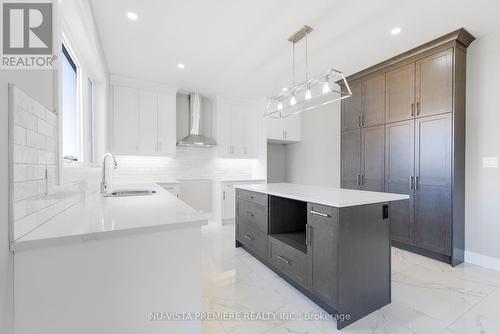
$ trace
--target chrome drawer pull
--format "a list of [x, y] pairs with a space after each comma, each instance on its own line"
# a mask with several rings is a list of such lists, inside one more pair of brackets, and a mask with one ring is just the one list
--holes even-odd
[[313, 210], [312, 210], [309, 212], [313, 215], [315, 215], [328, 218], [330, 217], [330, 215], [325, 213], [320, 212]]
[[290, 264], [290, 260], [289, 260], [286, 258], [282, 256], [278, 255], [277, 258], [287, 264]]
[[254, 239], [252, 237], [248, 235], [244, 235], [243, 238], [247, 239], [247, 240], [251, 241]]

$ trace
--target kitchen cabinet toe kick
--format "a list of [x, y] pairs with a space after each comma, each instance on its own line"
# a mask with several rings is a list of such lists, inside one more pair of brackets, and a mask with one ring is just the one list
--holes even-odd
[[251, 193], [248, 189], [237, 189], [235, 247], [241, 247], [330, 314], [332, 319], [337, 320], [337, 328], [341, 329], [377, 310], [391, 302], [391, 250], [389, 209], [392, 201], [337, 207], [294, 199], [261, 192], [254, 192], [253, 200], [258, 197], [261, 208], [267, 215], [247, 217], [241, 207], [247, 208]]

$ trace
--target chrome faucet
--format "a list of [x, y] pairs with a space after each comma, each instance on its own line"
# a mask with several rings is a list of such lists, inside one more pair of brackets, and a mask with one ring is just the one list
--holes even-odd
[[113, 161], [113, 169], [117, 169], [117, 163], [115, 158], [113, 154], [108, 152], [104, 154], [102, 165], [102, 179], [100, 185], [100, 190], [101, 194], [103, 194], [107, 193], [108, 188], [108, 184], [106, 174], [106, 167], [107, 157], [111, 157]]

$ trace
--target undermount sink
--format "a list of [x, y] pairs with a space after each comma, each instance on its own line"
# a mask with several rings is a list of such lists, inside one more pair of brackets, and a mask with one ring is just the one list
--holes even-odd
[[157, 192], [154, 190], [134, 190], [123, 189], [119, 190], [115, 190], [110, 192], [103, 195], [105, 197], [117, 197], [136, 196], [145, 196], [154, 194]]

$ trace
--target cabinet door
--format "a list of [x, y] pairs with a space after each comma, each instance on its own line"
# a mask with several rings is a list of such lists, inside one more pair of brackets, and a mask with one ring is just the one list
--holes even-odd
[[217, 103], [217, 139], [217, 152], [218, 156], [228, 157], [232, 155], [233, 150], [233, 146], [231, 141], [232, 125], [232, 112], [230, 104], [218, 98]]
[[346, 130], [359, 128], [359, 124], [362, 113], [362, 87], [361, 82], [350, 86], [352, 92], [352, 96], [348, 98], [342, 100], [342, 130]]
[[386, 192], [404, 194], [410, 195], [410, 201], [400, 201], [392, 202], [390, 207], [391, 227], [391, 239], [397, 241], [412, 245], [414, 244], [414, 192], [411, 179], [414, 175], [414, 120], [399, 122], [386, 125], [386, 161], [385, 165], [386, 177], [385, 185]]
[[113, 88], [113, 149], [115, 154], [134, 154], [138, 152], [139, 148], [139, 90], [134, 88], [115, 86]]
[[140, 135], [139, 146], [139, 153], [147, 155], [157, 153], [157, 111], [158, 107], [157, 100], [157, 93], [150, 91], [140, 90], [140, 104], [139, 131]]
[[336, 232], [334, 222], [330, 219], [314, 216], [308, 213], [307, 240], [307, 263], [308, 267], [307, 278], [309, 289], [312, 293], [324, 301], [330, 304], [335, 304], [336, 298], [336, 288], [335, 283], [336, 279], [335, 270], [336, 272], [335, 249], [336, 249], [335, 238]]
[[411, 62], [411, 64], [401, 67], [386, 73], [386, 123], [410, 119], [414, 117], [415, 83], [415, 64]]
[[233, 147], [232, 149], [233, 155], [240, 157], [244, 156], [245, 147], [247, 136], [248, 126], [245, 122], [246, 118], [245, 108], [243, 106], [236, 104], [231, 104], [231, 143]]
[[272, 140], [280, 140], [280, 141], [284, 139], [284, 128], [283, 119], [279, 118], [276, 118], [268, 117], [265, 119], [266, 125], [267, 135], [267, 139]]
[[367, 80], [363, 83], [363, 113], [362, 126], [370, 126], [384, 124], [385, 116], [385, 73], [374, 77]]
[[252, 158], [258, 156], [258, 145], [259, 125], [257, 115], [253, 106], [249, 104], [250, 105], [241, 107], [240, 112], [240, 117], [236, 121], [243, 125], [239, 129], [242, 133], [243, 138], [242, 145], [242, 157], [247, 158]]
[[417, 98], [417, 116], [426, 116], [444, 113], [452, 112], [453, 108], [453, 51], [450, 49], [417, 61], [416, 66]]
[[416, 124], [416, 174], [418, 178], [416, 185], [415, 220], [415, 240], [416, 246], [445, 255], [451, 255], [451, 177], [452, 171], [451, 167], [452, 155], [452, 124], [451, 113], [437, 116], [417, 119]]
[[349, 189], [359, 189], [360, 185], [359, 184], [361, 172], [361, 129], [356, 129], [354, 130], [344, 131], [342, 134], [342, 187]]
[[176, 152], [176, 93], [158, 93], [158, 122], [157, 126], [158, 136], [158, 153], [168, 155], [174, 155]]
[[234, 219], [235, 217], [235, 192], [234, 185], [224, 185], [222, 188], [222, 219]]
[[385, 144], [384, 140], [385, 134], [385, 128], [383, 124], [378, 126], [370, 127], [362, 129], [361, 149], [362, 153], [361, 169], [362, 177], [361, 181], [363, 190], [383, 192], [384, 190], [384, 180], [385, 176], [384, 174]]
[[301, 119], [302, 115], [300, 114], [295, 114], [297, 115], [293, 115], [283, 118], [284, 124], [284, 131], [285, 129], [284, 137], [285, 141], [295, 142], [299, 142], [301, 139]]

